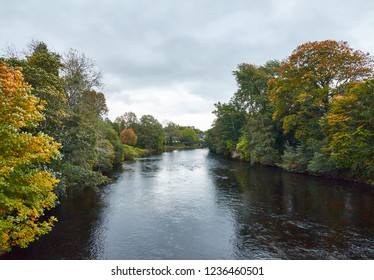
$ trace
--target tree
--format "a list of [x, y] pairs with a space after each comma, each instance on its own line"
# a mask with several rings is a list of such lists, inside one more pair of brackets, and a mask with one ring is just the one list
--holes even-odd
[[330, 153], [334, 162], [339, 169], [349, 170], [350, 175], [370, 183], [374, 183], [374, 109], [373, 105], [374, 95], [374, 80], [369, 80], [365, 82], [358, 82], [350, 84], [347, 90], [344, 94], [335, 96], [331, 101], [331, 108], [326, 116], [325, 121], [328, 133], [328, 146], [326, 150]]
[[320, 120], [325, 115], [329, 108], [331, 99], [336, 95], [342, 93], [345, 89], [345, 85], [357, 81], [361, 81], [369, 78], [373, 76], [373, 60], [371, 56], [358, 50], [354, 50], [350, 48], [347, 42], [340, 42], [329, 40], [317, 42], [308, 42], [297, 47], [289, 57], [286, 62], [281, 65], [278, 72], [278, 76], [269, 81], [270, 93], [271, 100], [275, 107], [273, 119], [280, 122], [285, 133], [294, 133], [296, 139], [300, 141], [306, 142], [310, 140], [321, 140], [325, 136], [322, 130]]
[[135, 113], [131, 112], [127, 112], [121, 116], [116, 118], [115, 121], [118, 127], [118, 133], [119, 133], [125, 129], [129, 128], [133, 128], [135, 129], [139, 123], [139, 122]]
[[163, 151], [165, 143], [165, 134], [162, 126], [157, 119], [150, 115], [143, 115], [140, 120], [139, 125], [135, 128], [135, 132], [138, 137], [138, 145], [143, 148], [150, 149], [157, 151]]
[[277, 133], [270, 117], [265, 115], [260, 114], [255, 116], [248, 116], [245, 124], [242, 129], [242, 135], [238, 143], [236, 148], [239, 153], [240, 151], [240, 158], [247, 161], [251, 162], [251, 164], [258, 163], [266, 165], [272, 165], [280, 160], [279, 151], [276, 147], [276, 137]]
[[267, 85], [270, 79], [276, 77], [279, 65], [279, 60], [268, 61], [264, 66], [258, 66], [250, 64], [240, 64], [237, 71], [234, 72], [238, 86], [238, 89], [233, 98], [237, 103], [242, 104], [243, 108], [247, 113], [246, 121], [241, 130], [241, 136], [236, 148], [240, 154], [240, 158], [249, 161], [253, 164], [255, 163], [268, 164], [273, 164], [279, 160], [279, 154], [283, 142], [281, 129], [270, 119], [274, 109], [270, 104], [268, 89]]
[[128, 145], [135, 146], [137, 142], [137, 136], [132, 128], [128, 128], [121, 131], [120, 136], [121, 142]]
[[0, 251], [9, 251], [14, 246], [27, 247], [29, 243], [50, 231], [56, 219], [54, 217], [44, 218], [45, 210], [53, 208], [56, 203], [56, 196], [52, 191], [58, 180], [44, 166], [59, 155], [58, 149], [61, 145], [53, 141], [51, 137], [41, 132], [33, 134], [26, 130], [37, 126], [44, 118], [42, 113], [45, 104], [31, 94], [31, 87], [24, 83], [23, 77], [19, 69], [13, 69], [4, 63], [0, 63], [0, 110], [0, 230]]
[[25, 82], [32, 86], [31, 93], [45, 102], [45, 120], [38, 126], [38, 130], [40, 130], [55, 138], [56, 140], [61, 141], [61, 134], [64, 128], [64, 122], [68, 116], [67, 107], [67, 100], [63, 80], [59, 75], [62, 65], [60, 55], [49, 51], [47, 46], [44, 42], [34, 41], [29, 46], [29, 54], [23, 59], [13, 57], [6, 60], [7, 63], [15, 67], [22, 67], [22, 72]]
[[165, 140], [167, 145], [171, 146], [180, 143], [180, 135], [179, 130], [180, 126], [175, 123], [171, 122], [167, 122], [166, 126], [164, 127], [165, 135]]
[[71, 49], [63, 56], [63, 64], [64, 66], [62, 70], [65, 83], [65, 87], [67, 94], [69, 106], [73, 107], [79, 105], [82, 99], [82, 95], [86, 92], [100, 88], [102, 85], [102, 75], [100, 71], [96, 69], [96, 66], [94, 62], [83, 54], [77, 53], [79, 52], [75, 50]]
[[229, 103], [219, 103], [215, 104], [216, 110], [213, 112], [216, 116], [216, 118], [211, 129], [207, 131], [207, 135], [206, 138], [208, 147], [215, 152], [221, 154], [227, 155], [231, 155], [235, 151], [236, 147], [241, 135], [241, 130], [245, 122], [246, 114], [244, 110], [240, 106], [238, 103], [231, 100]]
[[180, 140], [183, 144], [187, 146], [191, 146], [198, 143], [200, 141], [194, 129], [190, 127], [186, 127], [181, 130], [180, 131]]
[[276, 60], [272, 60], [267, 62], [264, 66], [258, 66], [251, 64], [244, 63], [239, 65], [237, 70], [233, 72], [237, 83], [238, 89], [235, 93], [233, 99], [236, 104], [240, 104], [241, 108], [251, 115], [262, 113], [270, 110], [270, 105], [267, 85], [270, 79], [276, 77], [280, 62]]

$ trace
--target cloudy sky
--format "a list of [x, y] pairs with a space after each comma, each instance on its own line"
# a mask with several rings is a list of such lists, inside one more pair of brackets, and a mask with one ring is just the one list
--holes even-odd
[[139, 117], [144, 114], [151, 114], [161, 122], [173, 121], [182, 125], [193, 125], [204, 130], [210, 128], [213, 118], [214, 103], [228, 101], [237, 88], [232, 73], [240, 63], [264, 64], [267, 60], [286, 58], [299, 44], [309, 41], [331, 39], [348, 41], [353, 48], [374, 54], [374, 1], [370, 0], [213, 0], [51, 0], [0, 0], [0, 50], [1, 54], [10, 45], [21, 51], [33, 40], [45, 41], [51, 50], [61, 53], [72, 48], [84, 53], [96, 62], [103, 74], [105, 86], [104, 90], [109, 108], [109, 118], [113, 120], [127, 111], [135, 112]]

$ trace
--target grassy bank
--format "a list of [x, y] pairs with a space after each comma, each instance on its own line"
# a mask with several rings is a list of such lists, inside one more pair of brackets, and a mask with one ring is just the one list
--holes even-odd
[[136, 158], [143, 157], [151, 154], [153, 152], [151, 151], [146, 149], [142, 149], [140, 148], [127, 145], [124, 145], [124, 160], [132, 160]]

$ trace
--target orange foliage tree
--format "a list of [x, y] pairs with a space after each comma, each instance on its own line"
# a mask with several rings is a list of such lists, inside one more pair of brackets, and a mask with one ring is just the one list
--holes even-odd
[[120, 136], [120, 140], [121, 138], [122, 143], [133, 146], [137, 143], [137, 136], [132, 128], [128, 128], [121, 131]]
[[340, 94], [346, 90], [346, 85], [353, 82], [362, 81], [373, 77], [373, 58], [368, 54], [361, 51], [350, 48], [347, 42], [329, 40], [314, 42], [307, 42], [297, 47], [284, 63], [280, 66], [278, 76], [269, 81], [269, 88], [270, 98], [275, 107], [273, 118], [281, 122], [285, 133], [294, 131], [296, 138], [304, 142], [314, 137], [314, 139], [324, 137], [321, 134], [320, 119], [325, 115], [329, 108], [331, 99], [336, 95]]
[[45, 210], [54, 208], [57, 197], [52, 191], [58, 180], [44, 166], [58, 156], [60, 144], [53, 141], [51, 137], [43, 133], [33, 134], [29, 132], [39, 124], [44, 118], [43, 114], [44, 104], [36, 97], [31, 94], [31, 87], [24, 83], [23, 77], [19, 69], [14, 69], [3, 63], [0, 63], [0, 181], [0, 252], [10, 251], [13, 246], [27, 247], [29, 243], [35, 240], [40, 236], [50, 231], [56, 219], [52, 217], [47, 218], [43, 217]]

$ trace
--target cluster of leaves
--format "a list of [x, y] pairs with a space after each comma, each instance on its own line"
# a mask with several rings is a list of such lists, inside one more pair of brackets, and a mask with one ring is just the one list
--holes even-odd
[[216, 104], [216, 120], [207, 135], [209, 147], [218, 153], [238, 156], [253, 163], [276, 164], [293, 171], [342, 177], [374, 184], [373, 142], [374, 138], [373, 108], [374, 94], [373, 80], [374, 68], [373, 59], [369, 54], [350, 48], [347, 42], [327, 41], [309, 42], [298, 46], [288, 58], [281, 62], [271, 61], [262, 66], [247, 64], [241, 64], [234, 73], [238, 86], [238, 90], [228, 104]]
[[44, 42], [33, 42], [27, 55], [20, 57], [12, 56], [0, 59], [0, 111], [0, 251], [8, 251], [13, 246], [25, 247], [39, 236], [50, 230], [55, 218], [43, 219], [44, 210], [52, 208], [56, 204], [57, 196], [63, 194], [68, 186], [72, 190], [96, 186], [106, 183], [114, 168], [123, 161], [124, 150], [118, 134], [109, 120], [103, 120], [107, 110], [104, 94], [99, 91], [101, 84], [101, 74], [90, 59], [74, 50], [69, 50], [64, 56], [50, 51]]

